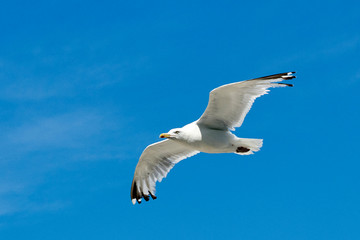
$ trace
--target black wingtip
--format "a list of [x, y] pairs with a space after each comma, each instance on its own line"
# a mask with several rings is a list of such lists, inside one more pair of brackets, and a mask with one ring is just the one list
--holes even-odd
[[289, 80], [297, 77], [293, 75], [291, 75], [295, 73], [295, 71], [291, 72], [289, 72], [285, 75], [280, 77], [285, 80]]
[[297, 72], [293, 71], [291, 72], [287, 72], [276, 74], [266, 76], [258, 78], [252, 79], [255, 80], [268, 80], [272, 79], [281, 78], [285, 80], [289, 80], [294, 78], [296, 77], [290, 74], [293, 74]]
[[288, 75], [280, 77], [285, 80], [290, 80], [294, 78], [296, 78], [296, 76], [291, 75]]
[[152, 196], [153, 201], [154, 200], [158, 198], [150, 192], [149, 191], [151, 198]]
[[141, 198], [143, 197], [145, 198], [142, 193], [138, 191], [137, 185], [135, 180], [133, 180], [131, 190], [131, 195], [130, 193], [132, 202], [134, 204], [136, 203], [135, 200], [140, 204], [141, 204]]
[[278, 84], [285, 85], [289, 87], [293, 87], [293, 84], [282, 83], [278, 83]]
[[131, 188], [131, 192], [130, 193], [131, 199], [133, 199], [137, 198], [137, 186], [135, 181], [133, 180]]
[[153, 200], [157, 199], [157, 197], [151, 192], [149, 190], [147, 194], [145, 194], [141, 191], [138, 190], [138, 188], [137, 184], [135, 180], [133, 180], [131, 188], [131, 200], [134, 205], [135, 205], [137, 201], [137, 203], [141, 204], [143, 198], [146, 200], [144, 201], [149, 201], [150, 199], [150, 195]]
[[146, 200], [144, 201], [149, 201], [150, 197], [147, 195], [143, 195], [143, 198]]

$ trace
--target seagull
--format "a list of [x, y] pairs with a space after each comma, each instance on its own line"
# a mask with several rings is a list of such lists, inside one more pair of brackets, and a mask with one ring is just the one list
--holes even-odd
[[262, 139], [239, 138], [232, 133], [236, 127], [240, 127], [253, 104], [255, 99], [269, 92], [269, 88], [276, 87], [292, 87], [292, 84], [282, 83], [283, 80], [289, 80], [295, 78], [294, 72], [286, 72], [224, 85], [214, 89], [210, 93], [208, 105], [202, 116], [197, 120], [180, 128], [171, 129], [168, 133], [164, 133], [160, 134], [160, 138], [166, 138], [165, 140], [148, 145], [141, 155], [135, 170], [130, 193], [133, 205], [137, 202], [140, 204], [143, 197], [147, 202], [151, 197], [156, 200], [155, 191], [156, 182], [161, 182], [167, 175], [170, 170], [180, 161], [195, 155], [200, 152], [211, 153], [234, 153], [240, 155], [249, 155], [260, 150], [263, 143]]

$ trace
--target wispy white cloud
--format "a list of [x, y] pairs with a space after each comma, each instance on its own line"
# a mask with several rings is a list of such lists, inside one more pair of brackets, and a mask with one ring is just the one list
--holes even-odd
[[50, 147], [76, 147], [82, 145], [85, 140], [95, 134], [100, 132], [103, 127], [105, 127], [102, 123], [103, 120], [101, 115], [94, 112], [79, 111], [77, 112], [67, 113], [54, 116], [40, 118], [30, 122], [24, 123], [23, 125], [11, 130], [6, 134], [5, 139], [8, 144], [16, 146], [23, 149], [38, 149]]
[[57, 200], [59, 201], [47, 202], [38, 203], [32, 202], [26, 204], [22, 210], [26, 209], [26, 211], [31, 212], [53, 211], [57, 211], [65, 208], [70, 205], [71, 205], [71, 203], [67, 201], [61, 201]]
[[44, 184], [46, 184], [46, 179], [43, 178], [49, 171], [53, 171], [54, 169], [46, 165], [42, 165], [34, 159], [29, 159], [27, 155], [23, 155], [23, 161], [18, 161], [12, 166], [8, 163], [4, 163], [0, 162], [0, 168], [1, 166], [0, 174], [2, 177], [0, 180], [0, 216], [11, 215], [15, 213], [24, 213], [44, 211], [56, 211], [65, 207], [71, 203], [69, 201], [61, 199], [39, 199], [35, 197], [37, 190]]
[[36, 180], [29, 181], [29, 183], [21, 182], [17, 179], [13, 178], [13, 176], [8, 174], [6, 175], [2, 174], [4, 178], [0, 180], [0, 216], [12, 214], [21, 211], [21, 209], [24, 210], [24, 204], [28, 203], [27, 199], [33, 187]]
[[358, 71], [354, 73], [351, 77], [350, 82], [349, 80], [349, 84], [354, 85], [352, 84], [356, 84], [360, 82], [360, 70], [358, 70]]
[[[120, 132], [121, 124], [123, 120], [117, 113], [117, 109], [110, 109], [99, 104], [95, 106], [85, 100], [95, 96], [103, 96], [109, 86], [116, 85], [128, 74], [133, 74], [144, 65], [147, 59], [142, 57], [130, 59], [123, 59], [98, 61], [94, 59], [89, 61], [83, 54], [89, 51], [76, 45], [63, 49], [57, 49], [57, 54], [37, 46], [23, 56], [12, 58], [10, 54], [7, 58], [0, 58], [0, 77], [2, 84], [0, 91], [0, 104], [10, 112], [0, 116], [0, 185], [0, 215], [8, 215], [21, 212], [48, 211], [56, 211], [72, 204], [65, 199], [54, 199], [47, 201], [35, 198], [34, 195], [41, 186], [48, 184], [47, 176], [62, 169], [73, 166], [81, 160], [85, 161], [112, 160], [121, 158], [124, 154], [120, 145], [108, 144], [114, 137], [109, 132]], [[25, 115], [22, 111], [28, 111]]]
[[[132, 74], [136, 74], [140, 68], [144, 68], [148, 60], [146, 57], [137, 57], [116, 62], [102, 61], [104, 62], [74, 62], [74, 59], [63, 59], [64, 52], [58, 55], [53, 56], [41, 51], [33, 56], [35, 62], [24, 64], [12, 61], [8, 59], [0, 58], [0, 79], [3, 81], [0, 89], [0, 99], [11, 101], [14, 100], [29, 101], [35, 101], [44, 100], [54, 97], [72, 97], [84, 92], [84, 90], [93, 91], [122, 82], [125, 75]], [[71, 56], [74, 52], [68, 54]], [[62, 71], [58, 72], [61, 67]]]
[[304, 63], [308, 63], [308, 64], [312, 63], [321, 59], [329, 59], [337, 57], [342, 54], [349, 52], [360, 46], [360, 36], [356, 35], [349, 38], [340, 40], [331, 44], [325, 44], [315, 49], [310, 46], [302, 51], [295, 51], [294, 53], [290, 52], [285, 58], [279, 59], [275, 59], [272, 63], [267, 66], [270, 70], [280, 65], [290, 65], [295, 63], [298, 64], [299, 62]]
[[[116, 64], [106, 64], [94, 66], [80, 66], [76, 69], [68, 69], [66, 72], [53, 75], [49, 73], [44, 76], [38, 76], [35, 74], [31, 73], [31, 69], [22, 69], [17, 66], [9, 66], [8, 65], [1, 68], [11, 68], [12, 70], [10, 76], [2, 76], [3, 81], [0, 90], [0, 99], [7, 100], [35, 101], [44, 100], [54, 97], [72, 97], [85, 89], [94, 90], [118, 83], [121, 79], [120, 72], [123, 68], [123, 66]], [[115, 77], [109, 76], [111, 75], [115, 75]]]
[[324, 49], [322, 49], [317, 53], [316, 54], [335, 55], [343, 53], [348, 51], [356, 47], [360, 44], [360, 36], [357, 36], [350, 38], [339, 42], [331, 46]]
[[110, 148], [106, 149], [94, 147], [102, 144], [101, 135], [103, 131], [115, 130], [119, 128], [118, 122], [114, 123], [114, 116], [94, 109], [82, 109], [75, 111], [48, 116], [41, 116], [30, 120], [12, 128], [2, 128], [3, 133], [0, 137], [0, 174], [2, 177], [0, 180], [0, 215], [7, 215], [20, 212], [53, 211], [64, 208], [70, 204], [67, 200], [59, 199], [53, 199], [53, 201], [43, 202], [40, 200], [32, 200], [31, 196], [36, 192], [38, 187], [46, 183], [46, 176], [50, 172], [54, 172], [67, 166], [71, 166], [74, 160], [93, 161], [106, 158], [109, 159], [120, 158], [120, 150]]
[[[13, 214], [21, 212], [25, 213], [42, 212], [46, 211], [47, 212], [52, 212], [60, 210], [65, 208], [71, 204], [72, 203], [63, 201], [45, 202], [36, 202], [28, 200], [25, 199], [29, 196], [27, 196], [23, 194], [18, 196], [18, 199], [22, 198], [22, 200], [17, 201], [12, 198], [6, 199], [1, 199], [0, 201], [0, 216], [4, 216]], [[2, 198], [5, 197], [0, 195], [1, 198]]]
[[[15, 206], [13, 202], [8, 201], [0, 200], [0, 216], [12, 214], [17, 212], [18, 210], [17, 206]], [[2, 197], [1, 194], [0, 197]]]

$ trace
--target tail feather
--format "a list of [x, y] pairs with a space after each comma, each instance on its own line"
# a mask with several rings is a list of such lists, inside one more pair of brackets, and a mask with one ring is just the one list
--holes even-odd
[[237, 149], [235, 152], [235, 153], [241, 155], [249, 155], [254, 153], [255, 152], [259, 151], [263, 144], [263, 139], [253, 139], [243, 138], [239, 138], [238, 141], [237, 146], [238, 144]]

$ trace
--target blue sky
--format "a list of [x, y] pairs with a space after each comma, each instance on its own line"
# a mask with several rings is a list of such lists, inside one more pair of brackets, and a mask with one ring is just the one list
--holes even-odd
[[[359, 142], [360, 102], [358, 91], [360, 84], [360, 5], [358, 1], [158, 1], [18, 1], [3, 2], [0, 11], [0, 132], [0, 239], [7, 239], [306, 239], [360, 239]], [[286, 71], [297, 71], [294, 88], [275, 89], [255, 102], [242, 127], [235, 132], [238, 136], [265, 139], [261, 151], [251, 156], [240, 156], [233, 154], [200, 154], [178, 164], [163, 182], [157, 185], [157, 200], [133, 206], [130, 200], [130, 185], [139, 156], [147, 145], [159, 140], [159, 134], [196, 120], [206, 107], [209, 92], [219, 85]]]

